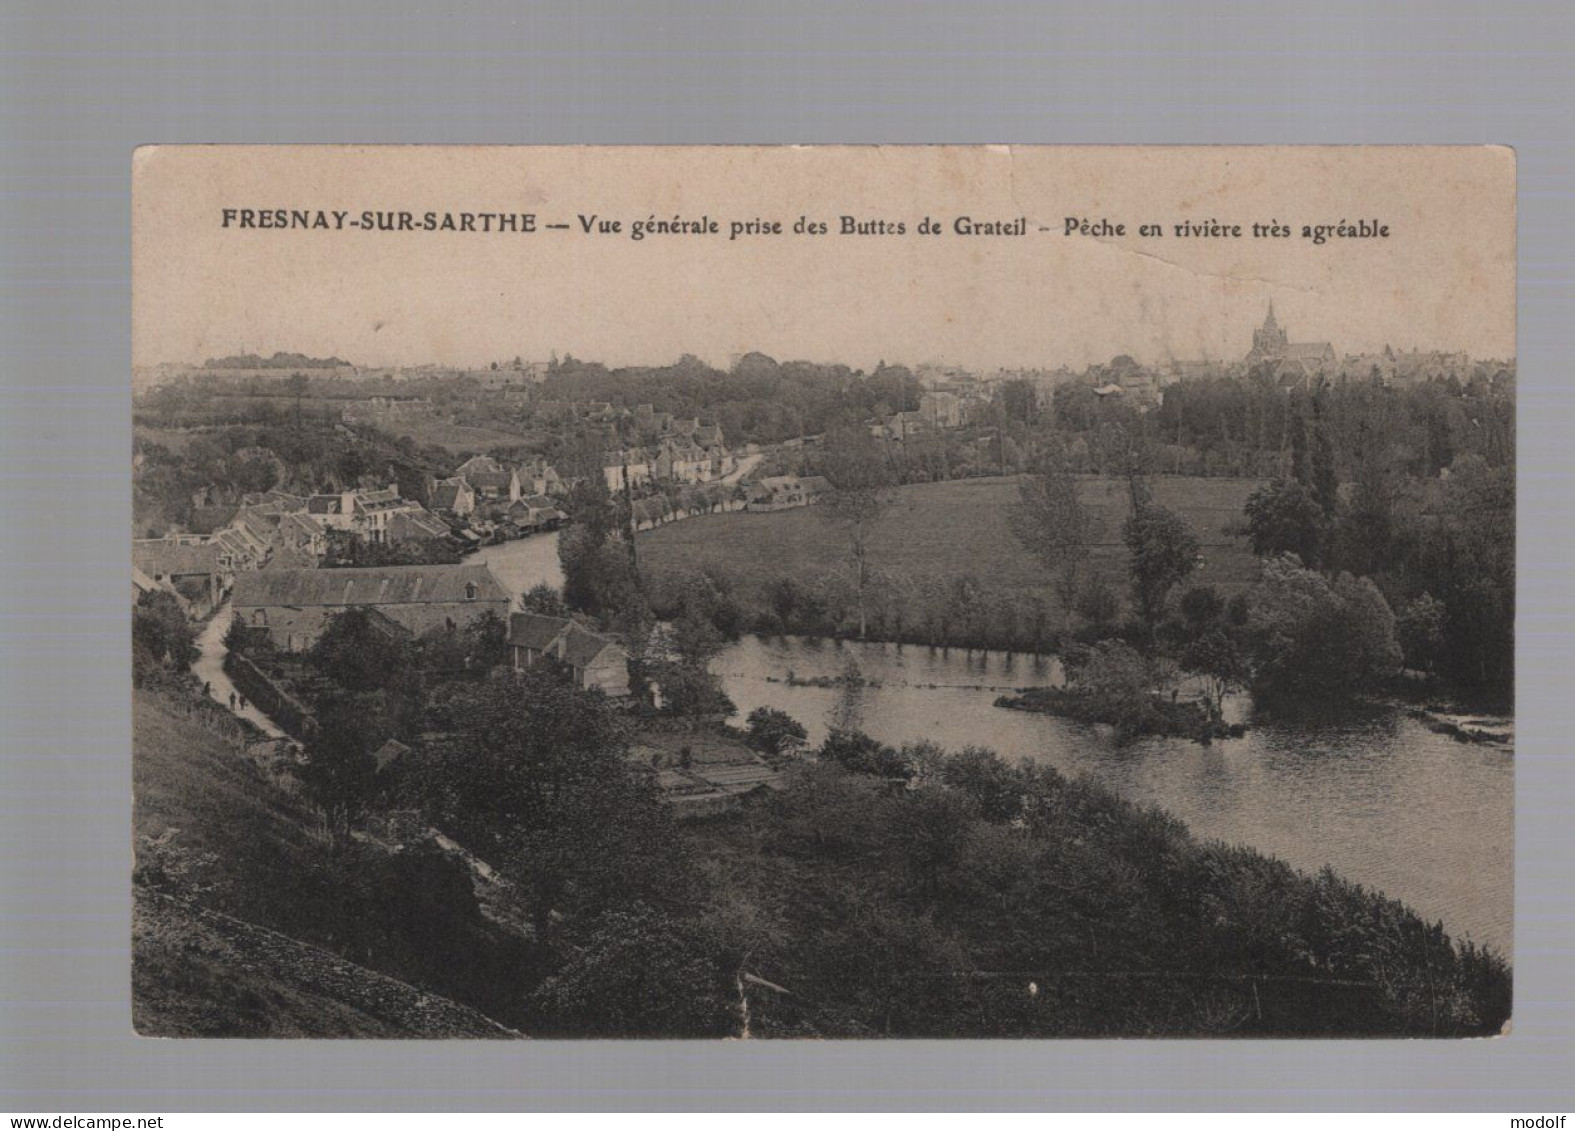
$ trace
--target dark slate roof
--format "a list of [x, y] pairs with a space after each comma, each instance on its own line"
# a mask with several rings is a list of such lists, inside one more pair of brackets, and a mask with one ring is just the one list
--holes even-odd
[[465, 585], [474, 584], [477, 588], [476, 601], [507, 601], [509, 596], [486, 565], [434, 565], [325, 569], [281, 570], [238, 574], [233, 592], [236, 607], [275, 606], [326, 606], [458, 603], [467, 601]]
[[392, 520], [392, 526], [402, 532], [408, 527], [413, 527], [418, 531], [430, 538], [446, 537], [450, 532], [448, 525], [436, 516], [422, 509], [402, 512], [395, 514]]
[[439, 509], [451, 509], [456, 505], [461, 492], [469, 488], [468, 483], [462, 476], [438, 481], [434, 486], [430, 498], [430, 502], [433, 507]]
[[312, 536], [322, 532], [323, 528], [317, 523], [308, 518], [303, 513], [288, 513], [280, 516], [279, 529], [287, 531], [293, 530], [298, 536]]
[[573, 667], [582, 668], [588, 665], [607, 648], [616, 646], [613, 641], [593, 633], [577, 624], [571, 623], [567, 630], [564, 649], [564, 660]]
[[509, 622], [508, 643], [512, 646], [527, 648], [537, 651], [544, 651], [570, 623], [565, 619], [530, 613], [512, 613]]

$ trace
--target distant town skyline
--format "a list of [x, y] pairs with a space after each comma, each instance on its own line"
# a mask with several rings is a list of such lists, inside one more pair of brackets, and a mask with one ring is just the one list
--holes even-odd
[[736, 359], [748, 353], [761, 353], [780, 363], [799, 362], [828, 365], [845, 365], [854, 370], [872, 371], [880, 364], [916, 368], [929, 366], [956, 369], [982, 375], [1001, 370], [1083, 370], [1091, 366], [1104, 365], [1124, 355], [1147, 367], [1162, 367], [1174, 362], [1240, 363], [1251, 353], [1255, 333], [1272, 303], [1278, 323], [1307, 338], [1328, 341], [1340, 357], [1380, 354], [1386, 346], [1397, 353], [1413, 352], [1468, 353], [1474, 360], [1512, 361], [1515, 353], [1487, 354], [1421, 342], [1385, 341], [1374, 348], [1358, 349], [1344, 348], [1339, 340], [1322, 334], [1314, 322], [1308, 330], [1286, 314], [1284, 304], [1271, 298], [1249, 319], [1233, 352], [1228, 342], [1215, 354], [1146, 356], [1128, 347], [1088, 360], [1073, 361], [1042, 359], [1011, 364], [979, 364], [960, 357], [909, 357], [880, 355], [866, 362], [837, 357], [784, 355], [757, 348], [730, 351], [726, 356], [707, 356], [690, 348], [666, 358], [608, 360], [589, 348], [553, 348], [539, 355], [519, 350], [500, 355], [454, 360], [419, 358], [366, 360], [333, 350], [317, 353], [286, 344], [257, 347], [246, 343], [193, 360], [163, 360], [146, 364], [201, 367], [206, 361], [248, 355], [267, 359], [276, 354], [300, 354], [319, 360], [336, 357], [359, 369], [415, 369], [424, 368], [482, 370], [512, 362], [516, 357], [530, 365], [571, 357], [581, 362], [605, 364], [610, 368], [659, 368], [676, 364], [683, 356], [693, 356], [715, 369], [727, 371]]
[[[336, 355], [366, 367], [480, 367], [508, 357], [545, 361], [554, 351], [618, 366], [668, 364], [688, 352], [717, 367], [744, 351], [870, 369], [879, 361], [952, 365], [971, 369], [1084, 367], [1125, 353], [1146, 364], [1244, 358], [1270, 301], [1294, 340], [1330, 342], [1341, 355], [1421, 348], [1502, 360], [1514, 356], [1514, 159], [1505, 149], [1408, 147], [1096, 148], [692, 148], [651, 150], [359, 147], [166, 147], [139, 151], [135, 196], [133, 362], [192, 364], [237, 352]], [[529, 209], [564, 229], [507, 234], [236, 229], [221, 220], [235, 206]], [[1134, 230], [1141, 219], [1324, 222], [1380, 216], [1394, 231], [1386, 240], [1223, 239], [1065, 236], [1064, 216], [1118, 217]], [[748, 238], [584, 234], [579, 217], [774, 217], [790, 226], [783, 235]], [[1029, 234], [1015, 236], [916, 235], [918, 220], [1025, 217]], [[798, 216], [836, 222], [841, 215], [906, 223], [906, 235], [792, 235]]]

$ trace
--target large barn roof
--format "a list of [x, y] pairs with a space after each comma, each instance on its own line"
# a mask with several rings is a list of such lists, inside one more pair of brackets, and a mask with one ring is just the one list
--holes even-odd
[[[457, 603], [467, 601], [508, 601], [508, 594], [486, 565], [432, 565], [329, 569], [304, 569], [241, 573], [235, 579], [233, 600], [236, 607], [271, 606], [330, 606]], [[466, 585], [475, 585], [474, 597], [468, 594]]]

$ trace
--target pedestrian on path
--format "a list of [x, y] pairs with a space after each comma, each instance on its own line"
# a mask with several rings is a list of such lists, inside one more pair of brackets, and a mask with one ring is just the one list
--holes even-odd
[[229, 695], [229, 705], [231, 710], [234, 711], [236, 707], [236, 694], [232, 691]]
[[205, 681], [203, 687], [204, 697], [211, 697], [211, 681]]
[[241, 695], [239, 700], [240, 704], [240, 708], [243, 713], [247, 707], [247, 702], [244, 696], [245, 695]]

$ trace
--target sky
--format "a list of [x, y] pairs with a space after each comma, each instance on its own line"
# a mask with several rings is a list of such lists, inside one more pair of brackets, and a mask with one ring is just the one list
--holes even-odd
[[[879, 361], [1015, 368], [1083, 367], [1125, 353], [1144, 361], [1241, 358], [1270, 300], [1293, 341], [1330, 341], [1341, 354], [1422, 347], [1504, 359], [1514, 355], [1514, 154], [1491, 147], [721, 147], [621, 148], [176, 146], [141, 148], [134, 159], [134, 364], [191, 363], [238, 352], [334, 355], [364, 366], [484, 364], [569, 354], [614, 365], [662, 365], [688, 352], [720, 366], [743, 351], [871, 368]], [[363, 213], [534, 215], [535, 232], [371, 231], [347, 225]], [[346, 213], [345, 228], [241, 228], [241, 210]], [[719, 234], [629, 236], [636, 219], [717, 220]], [[1367, 221], [1388, 226], [1388, 238], [1304, 240], [1302, 226]], [[1023, 220], [1027, 235], [957, 235], [953, 224], [964, 215], [980, 222]], [[1242, 237], [1176, 236], [1176, 223], [1242, 225]], [[1068, 218], [1124, 224], [1123, 234], [1064, 234]], [[783, 233], [729, 237], [733, 221], [781, 222]], [[844, 216], [865, 232], [902, 223], [906, 234], [840, 234]], [[618, 233], [584, 234], [581, 216], [622, 225]], [[1253, 238], [1252, 223], [1287, 226], [1290, 236]], [[827, 234], [795, 234], [799, 220], [828, 225]], [[919, 235], [923, 218], [936, 220], [940, 235]], [[1147, 222], [1165, 230], [1158, 239], [1138, 233]]]

